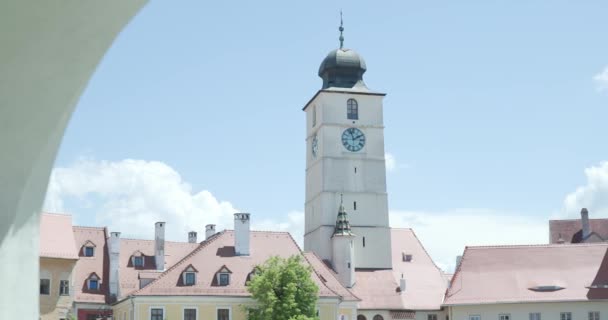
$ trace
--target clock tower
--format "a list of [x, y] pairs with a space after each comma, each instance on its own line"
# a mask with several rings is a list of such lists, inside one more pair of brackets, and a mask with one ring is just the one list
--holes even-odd
[[[322, 88], [313, 96], [303, 109], [306, 113], [306, 177], [304, 250], [315, 252], [323, 260], [331, 261], [334, 267], [341, 265], [357, 268], [391, 269], [391, 240], [389, 224], [384, 151], [383, 118], [383, 93], [375, 92], [367, 88], [362, 79], [366, 66], [362, 57], [353, 50], [343, 48], [342, 26], [340, 26], [340, 48], [330, 52], [321, 63], [318, 74], [323, 80]], [[332, 261], [336, 257], [352, 257], [352, 255], [335, 253], [336, 246], [331, 243], [337, 227], [337, 212], [344, 216], [348, 211], [352, 244], [354, 248], [354, 261]]]

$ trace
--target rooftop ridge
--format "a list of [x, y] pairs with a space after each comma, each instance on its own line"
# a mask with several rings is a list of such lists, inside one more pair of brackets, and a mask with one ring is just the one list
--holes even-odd
[[[156, 240], [145, 239], [127, 238], [121, 238], [123, 237], [119, 238], [122, 240], [135, 241], [144, 241], [153, 242]], [[169, 243], [186, 244], [194, 244], [198, 245], [200, 243], [192, 243], [185, 241], [177, 241], [165, 240], [165, 243]]]
[[[581, 218], [572, 218], [570, 219], [550, 219], [549, 222], [560, 222], [565, 221], [563, 222], [577, 221], [581, 221]], [[608, 220], [608, 218], [590, 218], [588, 219], [589, 221], [594, 220]]]
[[83, 226], [73, 225], [72, 228], [87, 229], [101, 230], [105, 230], [107, 228], [105, 227], [86, 226]]
[[509, 245], [489, 245], [469, 246], [465, 246], [465, 251], [468, 249], [508, 249], [531, 248], [551, 248], [574, 247], [579, 247], [602, 246], [608, 246], [608, 242], [600, 242], [596, 243], [574, 243], [552, 244], [531, 244]]
[[42, 215], [49, 215], [64, 216], [68, 216], [72, 217], [72, 214], [68, 213], [51, 212], [41, 212]]
[[147, 285], [135, 291], [130, 294], [131, 296], [136, 295], [156, 282], [164, 277], [167, 273], [176, 269], [179, 265], [183, 264], [185, 260], [191, 257], [216, 240], [225, 234], [225, 230], [215, 234], [207, 240], [201, 242], [198, 247], [194, 249], [188, 254], [174, 264], [169, 268], [160, 274], [157, 278], [152, 281]]

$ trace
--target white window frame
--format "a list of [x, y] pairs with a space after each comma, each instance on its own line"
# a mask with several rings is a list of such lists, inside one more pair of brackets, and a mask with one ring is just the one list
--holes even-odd
[[[89, 245], [84, 245], [83, 248], [83, 256], [91, 258], [91, 257], [95, 257], [95, 246]], [[92, 250], [92, 255], [90, 255], [90, 256], [86, 254], [87, 250], [87, 248], [91, 248]]]
[[[217, 277], [217, 282], [218, 286], [226, 286], [230, 285], [231, 280], [230, 273], [226, 272], [218, 272]], [[226, 285], [222, 285], [221, 282], [221, 275], [227, 275], [228, 279], [228, 283]]]
[[147, 320], [151, 320], [152, 314], [152, 309], [162, 309], [163, 311], [162, 317], [164, 319], [162, 320], [166, 319], [167, 313], [166, 315], [166, 310], [165, 306], [150, 306], [149, 308]]
[[503, 313], [499, 314], [499, 320], [511, 320], [511, 314], [509, 313]]
[[481, 320], [481, 315], [479, 314], [472, 314], [474, 315], [469, 315], [468, 319], [471, 320]]
[[[588, 320], [598, 320], [602, 319], [600, 317], [600, 312], [598, 311], [589, 311], [588, 314]], [[597, 319], [595, 316], [597, 313]]]
[[229, 311], [229, 320], [232, 320], [233, 315], [232, 312], [232, 307], [230, 306], [217, 306], [216, 308], [215, 315], [215, 319], [218, 320], [218, 310], [223, 309], [228, 309]]
[[[70, 281], [66, 279], [61, 279], [59, 282], [59, 296], [70, 296], [71, 294], [70, 285]], [[67, 294], [63, 293], [62, 292], [62, 287], [63, 289], [62, 282], [65, 281], [67, 282]]]
[[[196, 272], [192, 271], [184, 271], [183, 274], [183, 282], [185, 286], [191, 286], [195, 285], [197, 281]], [[187, 274], [193, 274], [194, 276], [194, 283], [190, 284], [187, 284], [186, 278], [187, 280]]]
[[198, 307], [194, 306], [190, 306], [186, 305], [182, 307], [182, 320], [185, 320], [185, 310], [188, 309], [194, 309], [196, 313], [195, 320], [198, 320], [199, 318], [199, 312]]
[[560, 320], [572, 320], [572, 312], [560, 312]]
[[49, 276], [48, 278], [46, 277], [40, 277], [40, 281], [43, 280], [48, 280], [49, 282], [49, 287], [48, 294], [39, 293], [39, 295], [48, 296], [50, 296], [52, 291], [52, 277]]
[[[540, 320], [542, 319], [542, 316], [540, 312], [530, 312], [529, 315], [529, 320]], [[538, 317], [533, 319], [532, 316], [533, 315], [538, 315]]]

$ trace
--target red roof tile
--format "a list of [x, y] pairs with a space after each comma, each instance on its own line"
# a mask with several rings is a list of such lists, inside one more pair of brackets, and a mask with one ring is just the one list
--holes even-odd
[[[200, 244], [198, 248], [170, 268], [154, 281], [140, 290], [132, 294], [137, 296], [160, 295], [217, 295], [246, 296], [250, 295], [245, 285], [248, 277], [254, 266], [264, 263], [268, 258], [275, 255], [286, 258], [295, 254], [301, 254], [301, 250], [289, 234], [284, 232], [251, 231], [250, 245], [251, 249], [249, 256], [236, 256], [234, 252], [234, 231], [226, 230]], [[181, 286], [181, 274], [185, 267], [191, 264], [198, 270], [196, 284], [192, 286]], [[336, 297], [340, 295], [332, 290], [320, 279], [317, 273], [312, 273], [313, 279], [319, 287], [319, 295], [323, 297]], [[226, 286], [218, 286], [215, 280], [217, 271], [224, 265], [231, 270], [230, 283]]]
[[[445, 305], [527, 302], [554, 301], [573, 301], [603, 299], [608, 299], [608, 289], [590, 289], [589, 286], [594, 285], [608, 284], [608, 243], [596, 244], [567, 244], [524, 246], [466, 247], [461, 263], [452, 280], [451, 286], [446, 294]], [[550, 286], [556, 286], [564, 289], [552, 291], [537, 290]]]
[[40, 220], [40, 228], [39, 251], [40, 257], [67, 259], [78, 259], [78, 255], [73, 232], [72, 231], [72, 218], [70, 215], [46, 213], [42, 213]]
[[[445, 274], [434, 263], [416, 236], [412, 229], [398, 229], [392, 228], [391, 233], [393, 270], [377, 270], [356, 269], [356, 284], [352, 289], [353, 293], [362, 300], [359, 304], [359, 309], [428, 310], [440, 310], [442, 301], [447, 285]], [[404, 292], [398, 291], [401, 275], [406, 279], [406, 288]], [[403, 261], [403, 254], [413, 256], [410, 262]]]
[[[582, 239], [582, 224], [580, 219], [574, 219], [570, 220], [549, 220], [550, 238], [550, 243], [558, 243], [560, 237], [567, 243], [580, 243]], [[608, 240], [608, 219], [589, 219], [591, 232], [595, 233], [604, 240]]]

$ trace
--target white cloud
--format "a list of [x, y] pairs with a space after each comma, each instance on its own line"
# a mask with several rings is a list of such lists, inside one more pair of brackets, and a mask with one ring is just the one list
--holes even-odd
[[548, 224], [547, 219], [500, 212], [488, 209], [459, 209], [440, 212], [390, 211], [391, 227], [407, 227], [412, 228], [437, 265], [444, 270], [453, 271], [457, 254], [461, 256], [465, 246], [478, 245], [542, 244], [548, 242]]
[[199, 232], [199, 239], [204, 236], [204, 226], [211, 223], [217, 225], [217, 229], [232, 228], [233, 222], [233, 213], [239, 212], [230, 202], [220, 201], [208, 191], [192, 192], [191, 188], [173, 168], [161, 162], [128, 159], [116, 162], [82, 160], [67, 168], [55, 168], [52, 173], [44, 209], [53, 212], [66, 212], [65, 201], [77, 201], [79, 205], [78, 212], [74, 212], [76, 223], [84, 218], [78, 215], [89, 214], [95, 215], [95, 225], [108, 226], [111, 231], [121, 231], [125, 237], [134, 237], [153, 238], [155, 221], [164, 221], [169, 224], [166, 230], [168, 239], [179, 240], [187, 240], [187, 232], [193, 230]]
[[594, 80], [597, 86], [598, 91], [608, 91], [608, 67], [605, 67], [603, 71], [594, 76]]
[[389, 172], [394, 171], [396, 168], [396, 160], [393, 154], [389, 153], [385, 153], [385, 159], [386, 171]]
[[573, 192], [566, 196], [561, 216], [564, 217], [576, 218], [580, 217], [580, 210], [584, 207], [588, 208], [590, 217], [603, 217], [608, 216], [608, 162], [603, 162], [598, 165], [585, 169], [585, 173], [587, 180], [585, 185], [579, 187]]

